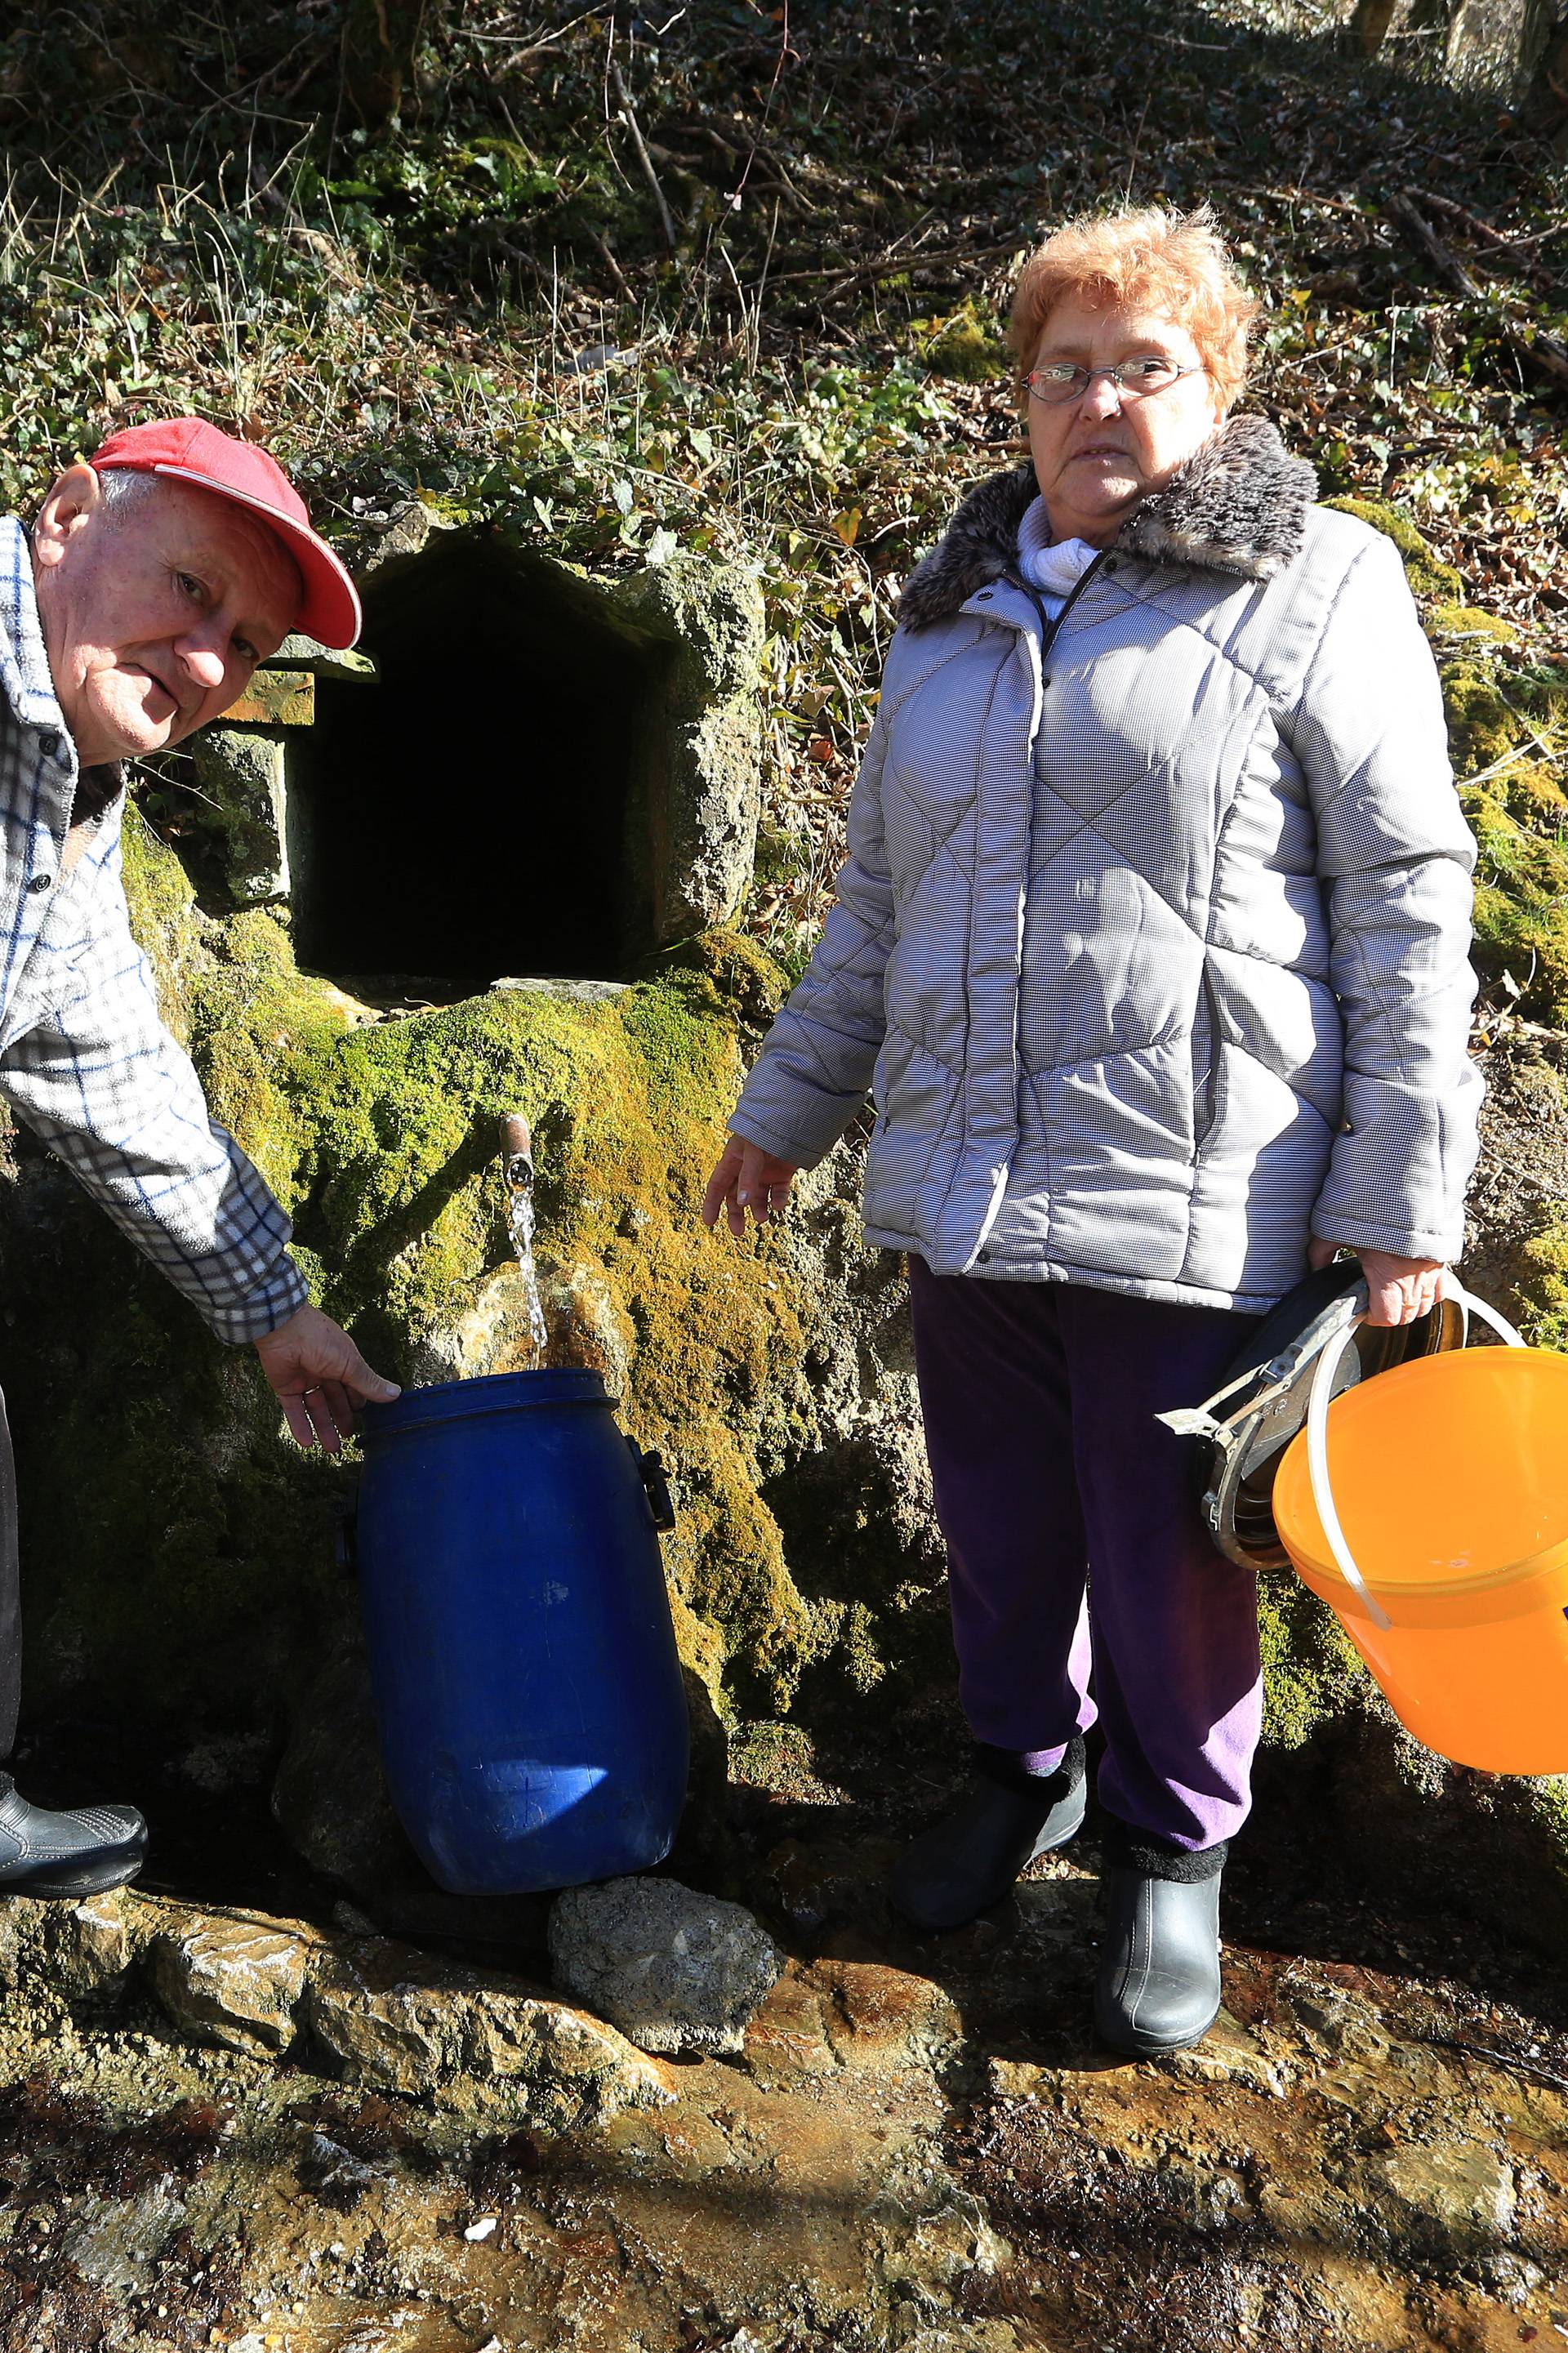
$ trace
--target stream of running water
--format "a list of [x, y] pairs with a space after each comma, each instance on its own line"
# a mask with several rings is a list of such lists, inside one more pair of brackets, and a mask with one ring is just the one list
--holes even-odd
[[510, 1114], [500, 1123], [502, 1164], [508, 1196], [510, 1233], [523, 1290], [534, 1368], [541, 1365], [549, 1336], [538, 1285], [533, 1247], [535, 1229], [534, 1174], [531, 1133], [526, 1120], [520, 1114]]

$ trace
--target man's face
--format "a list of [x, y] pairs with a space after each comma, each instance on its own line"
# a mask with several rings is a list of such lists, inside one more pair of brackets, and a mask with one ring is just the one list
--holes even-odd
[[303, 596], [300, 575], [279, 539], [258, 518], [219, 495], [183, 482], [151, 476], [120, 506], [106, 504], [98, 475], [79, 464], [57, 481], [34, 531], [34, 571], [44, 638], [58, 700], [83, 765], [163, 751], [217, 717], [242, 695], [258, 663], [276, 651], [291, 627]]

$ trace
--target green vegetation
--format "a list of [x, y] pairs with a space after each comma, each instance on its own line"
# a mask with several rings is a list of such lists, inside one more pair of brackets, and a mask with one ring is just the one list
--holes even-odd
[[[692, 1216], [744, 1048], [816, 934], [901, 578], [969, 483], [1014, 452], [1002, 316], [1017, 259], [1066, 212], [1127, 197], [1214, 203], [1264, 304], [1250, 397], [1319, 468], [1325, 492], [1397, 539], [1444, 670], [1457, 769], [1481, 842], [1479, 912], [1486, 974], [1539, 1017], [1568, 1023], [1568, 638], [1560, 384], [1521, 352], [1519, 319], [1563, 331], [1561, 186], [1500, 122], [1498, 104], [1388, 56], [1361, 59], [1307, 11], [1250, 0], [1117, 0], [1113, 39], [1094, 0], [795, 0], [786, 16], [742, 0], [671, 13], [663, 29], [528, 0], [373, 10], [353, 0], [209, 13], [190, 1], [19, 3], [0, 37], [0, 499], [25, 512], [58, 468], [116, 426], [188, 406], [270, 441], [351, 560], [400, 501], [509, 529], [600, 574], [631, 575], [684, 551], [744, 561], [764, 596], [766, 808], [747, 934], [704, 940], [608, 1006], [505, 994], [381, 1023], [296, 969], [287, 927], [270, 913], [204, 923], [167, 847], [132, 826], [128, 858], [137, 924], [216, 1101], [290, 1204], [321, 1299], [399, 1370], [504, 1251], [485, 1127], [499, 1101], [528, 1110], [543, 1145], [545, 1248], [600, 1281], [630, 1366], [628, 1419], [681, 1464], [684, 1513], [670, 1552], [688, 1657], [733, 1698], [779, 1710], [823, 1662], [862, 1694], [928, 1639], [931, 1613], [853, 1494], [813, 1500], [817, 1534], [782, 1526], [779, 1474], [807, 1425], [816, 1340], [808, 1289], [774, 1245], [717, 1250]], [[39, 1205], [5, 1277], [50, 1427], [23, 1424], [48, 1617], [41, 1673], [69, 1683], [86, 1655], [173, 1711], [253, 1706], [343, 1605], [327, 1563], [341, 1473], [287, 1453], [250, 1367], [202, 1342], [188, 1313], [76, 1203], [64, 1177], [17, 1190]], [[1279, 1579], [1264, 1594], [1271, 1738], [1290, 1747], [1365, 1698], [1366, 1680], [1318, 1605]], [[1458, 296], [1394, 209], [1408, 190], [1480, 290]], [[116, 1308], [91, 1344], [52, 1313], [63, 1273]], [[1568, 1315], [1564, 1246], [1555, 1226], [1539, 1239], [1543, 1314]], [[117, 1461], [84, 1496], [79, 1470], [112, 1419]], [[177, 839], [177, 773], [147, 803]], [[711, 1397], [691, 1396], [692, 1362], [714, 1367]]]
[[[367, 522], [410, 495], [468, 518], [501, 514], [601, 571], [658, 562], [675, 545], [755, 563], [767, 602], [770, 839], [793, 846], [760, 882], [749, 923], [791, 969], [819, 923], [899, 582], [969, 480], [1005, 459], [1014, 432], [999, 323], [1016, 259], [1063, 212], [1125, 196], [1213, 201], [1265, 303], [1254, 392], [1338, 495], [1373, 501], [1430, 548], [1418, 586], [1444, 629], [1467, 638], [1475, 608], [1517, 635], [1497, 673], [1563, 654], [1561, 385], [1521, 354], [1521, 334], [1564, 326], [1558, 186], [1549, 158], [1500, 137], [1496, 100], [1456, 91], [1406, 50], [1358, 58], [1308, 7], [1211, 0], [1176, 27], [1153, 0], [1120, 0], [1115, 40], [1090, 0], [929, 7], [914, 0], [795, 0], [786, 21], [746, 1], [675, 13], [661, 31], [529, 0], [377, 10], [351, 0], [213, 15], [186, 0], [62, 10], [23, 0], [0, 39], [0, 121], [9, 176], [0, 201], [0, 497], [25, 506], [58, 465], [118, 423], [187, 404], [271, 440], [351, 555]], [[1559, 856], [1555, 817], [1511, 794], [1505, 814], [1529, 838], [1491, 860], [1498, 955], [1547, 1010], [1545, 919]], [[1458, 299], [1395, 211], [1412, 188], [1480, 290]]]

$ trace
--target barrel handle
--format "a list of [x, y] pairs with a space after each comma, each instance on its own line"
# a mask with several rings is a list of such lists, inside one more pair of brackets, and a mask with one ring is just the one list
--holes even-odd
[[335, 1549], [337, 1566], [344, 1576], [355, 1576], [359, 1564], [357, 1526], [358, 1515], [357, 1481], [350, 1494], [339, 1503], [336, 1510]]
[[[1346, 1540], [1332, 1493], [1326, 1443], [1327, 1417], [1335, 1373], [1365, 1314], [1360, 1314], [1321, 1352], [1313, 1376], [1307, 1419], [1308, 1458], [1314, 1503], [1335, 1565], [1363, 1602], [1374, 1624], [1385, 1631], [1394, 1622], [1372, 1595]], [[1444, 1295], [1456, 1301], [1466, 1319], [1467, 1337], [1471, 1314], [1491, 1325], [1509, 1346], [1522, 1347], [1527, 1345], [1516, 1329], [1489, 1304], [1466, 1290], [1451, 1274], [1447, 1279]]]
[[641, 1481], [656, 1530], [660, 1533], [671, 1532], [676, 1525], [676, 1508], [665, 1467], [659, 1451], [644, 1450], [628, 1435], [626, 1440]]

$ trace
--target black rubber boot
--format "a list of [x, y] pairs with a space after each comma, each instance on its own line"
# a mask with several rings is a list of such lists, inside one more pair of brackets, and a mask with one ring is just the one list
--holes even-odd
[[140, 1870], [146, 1852], [147, 1831], [143, 1818], [132, 1807], [96, 1806], [56, 1811], [35, 1807], [19, 1795], [9, 1774], [0, 1773], [0, 1894], [24, 1892], [34, 1896], [79, 1896], [100, 1893], [131, 1881]]
[[953, 1811], [914, 1841], [897, 1862], [890, 1878], [891, 1899], [906, 1919], [922, 1930], [946, 1930], [963, 1926], [1004, 1899], [1030, 1861], [1065, 1843], [1082, 1826], [1087, 1802], [1084, 1743], [1075, 1737], [1058, 1770], [1048, 1776], [1028, 1776], [1003, 1751], [977, 1747], [978, 1776], [974, 1788]]
[[1213, 2023], [1222, 2002], [1217, 1914], [1224, 1847], [1194, 1855], [1144, 1853], [1136, 1861], [1116, 1859], [1113, 1847], [1103, 1881], [1105, 1920], [1095, 2000], [1095, 2022], [1101, 2038], [1118, 2052], [1142, 2058], [1198, 2043]]

